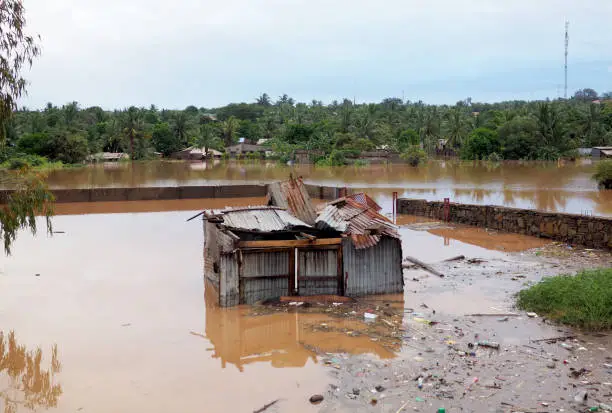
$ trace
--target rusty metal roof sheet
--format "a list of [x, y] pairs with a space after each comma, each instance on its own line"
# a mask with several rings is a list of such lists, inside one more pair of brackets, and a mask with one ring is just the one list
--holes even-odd
[[222, 224], [226, 227], [246, 231], [267, 232], [288, 231], [296, 227], [310, 227], [309, 225], [293, 216], [286, 210], [276, 207], [250, 207], [246, 208], [227, 209], [220, 211], [214, 211], [211, 215], [207, 215], [208, 218], [214, 217], [222, 219]]
[[366, 194], [362, 192], [361, 193], [357, 193], [350, 195], [346, 197], [354, 200], [362, 205], [366, 206], [375, 210], [379, 213], [382, 209], [373, 199]]
[[378, 212], [374, 206], [368, 206], [363, 203], [348, 197], [337, 200], [327, 205], [317, 218], [316, 227], [322, 229], [332, 228], [345, 234], [351, 237], [356, 248], [359, 249], [372, 247], [378, 243], [383, 235], [399, 239], [399, 234], [396, 226], [386, 217]]
[[286, 181], [273, 183], [268, 185], [268, 194], [273, 204], [280, 207], [287, 209], [289, 213], [301, 220], [313, 226], [316, 220], [316, 213], [310, 197], [301, 179], [296, 179], [292, 177]]

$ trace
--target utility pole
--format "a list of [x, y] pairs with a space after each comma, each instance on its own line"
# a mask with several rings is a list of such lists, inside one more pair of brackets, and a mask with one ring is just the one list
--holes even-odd
[[565, 78], [564, 91], [564, 99], [567, 99], [568, 79], [568, 57], [569, 35], [569, 21], [565, 21], [565, 55], [564, 74]]

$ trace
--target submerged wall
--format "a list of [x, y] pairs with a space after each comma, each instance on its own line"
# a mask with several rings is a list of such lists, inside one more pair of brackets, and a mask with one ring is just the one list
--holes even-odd
[[[573, 214], [544, 212], [532, 210], [495, 206], [464, 204], [451, 203], [449, 208], [448, 221], [452, 222], [488, 228], [507, 232], [518, 233], [537, 237], [546, 238], [591, 248], [612, 249], [612, 218], [585, 216]], [[445, 220], [444, 203], [440, 201], [432, 201], [408, 199], [397, 199], [397, 213], [424, 216], [439, 220]]]
[[[185, 186], [159, 187], [131, 187], [54, 189], [50, 190], [54, 194], [57, 203], [90, 202], [121, 201], [139, 201], [162, 200], [227, 198], [264, 197], [268, 194], [267, 185], [250, 184], [246, 185]], [[345, 192], [352, 193], [351, 189], [313, 185], [305, 185], [310, 197], [328, 200], [332, 200], [345, 195]], [[7, 196], [11, 194], [13, 190], [0, 190], [0, 204], [5, 203]]]

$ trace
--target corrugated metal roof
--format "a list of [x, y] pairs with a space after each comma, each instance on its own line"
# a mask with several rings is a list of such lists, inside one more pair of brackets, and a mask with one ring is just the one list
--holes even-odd
[[362, 203], [349, 197], [345, 197], [331, 203], [321, 212], [317, 218], [316, 227], [322, 229], [332, 228], [345, 234], [351, 236], [354, 244], [357, 249], [369, 248], [377, 244], [384, 235], [399, 239], [399, 234], [395, 225], [387, 218], [381, 214], [373, 207], [367, 206]]
[[213, 212], [213, 215], [223, 219], [223, 225], [229, 228], [249, 231], [268, 232], [285, 231], [290, 230], [295, 227], [310, 227], [309, 225], [293, 216], [283, 209], [276, 207], [248, 207], [250, 208], [230, 209]]
[[272, 202], [277, 206], [287, 209], [292, 215], [309, 224], [314, 226], [316, 219], [316, 213], [310, 197], [301, 179], [290, 178], [286, 181], [273, 183], [268, 185], [268, 193]]
[[373, 199], [366, 194], [362, 192], [361, 193], [357, 193], [350, 195], [346, 197], [354, 200], [363, 205], [376, 210], [379, 213], [382, 209]]

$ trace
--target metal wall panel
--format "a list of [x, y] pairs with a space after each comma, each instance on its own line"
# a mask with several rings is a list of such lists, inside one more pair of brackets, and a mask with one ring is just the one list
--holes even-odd
[[[267, 252], [261, 251], [248, 251], [242, 250], [241, 276], [240, 279], [240, 303], [245, 304], [252, 304], [264, 299], [282, 296], [289, 295], [289, 256], [291, 250]], [[257, 277], [271, 277], [269, 278], [255, 278]]]
[[219, 293], [219, 306], [226, 307], [234, 306], [239, 304], [239, 268], [238, 264], [237, 253], [232, 253], [230, 254], [222, 254], [220, 257], [220, 270]]
[[[298, 291], [300, 295], [317, 295], [338, 294], [338, 250], [332, 249], [298, 249]], [[324, 280], [313, 278], [315, 277], [334, 277], [336, 279]], [[312, 280], [307, 280], [299, 279], [299, 277], [313, 277]]]
[[356, 250], [350, 238], [343, 239], [343, 251], [344, 269], [346, 281], [346, 296], [360, 296], [372, 294], [398, 293], [403, 291], [403, 273], [401, 265], [402, 255], [400, 240], [384, 235], [378, 244], [369, 248]]

